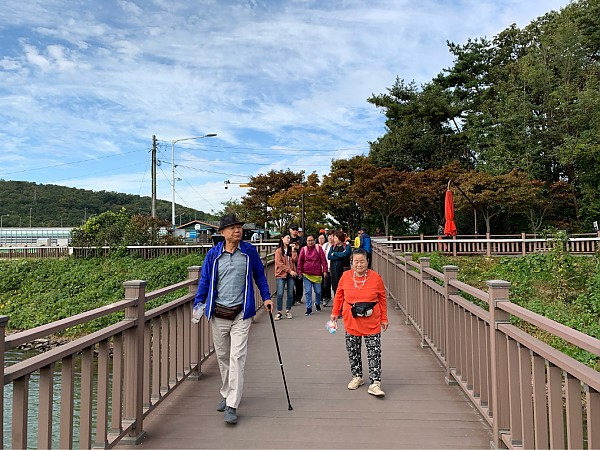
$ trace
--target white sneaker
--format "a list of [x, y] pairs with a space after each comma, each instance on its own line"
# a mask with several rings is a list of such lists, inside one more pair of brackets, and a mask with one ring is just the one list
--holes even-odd
[[362, 378], [360, 377], [353, 377], [349, 384], [347, 386], [349, 390], [355, 390], [360, 386], [364, 384], [364, 382]]
[[381, 389], [381, 382], [379, 381], [375, 381], [369, 386], [368, 391], [369, 394], [379, 397], [381, 397], [385, 396], [385, 392]]

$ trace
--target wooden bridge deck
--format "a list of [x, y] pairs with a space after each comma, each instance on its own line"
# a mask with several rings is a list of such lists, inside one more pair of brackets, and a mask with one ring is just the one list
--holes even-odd
[[[478, 448], [490, 448], [491, 433], [487, 424], [470, 404], [457, 386], [448, 386], [444, 380], [444, 370], [430, 351], [419, 346], [420, 339], [411, 326], [404, 325], [404, 317], [399, 311], [389, 310], [390, 328], [382, 337], [382, 387], [386, 393], [384, 400], [368, 395], [366, 384], [353, 392], [346, 388], [350, 375], [344, 342], [343, 328], [332, 336], [324, 329], [331, 308], [307, 317], [303, 315], [304, 305], [294, 307], [292, 320], [283, 319], [275, 323], [293, 410], [289, 412], [269, 318], [264, 310], [258, 314], [251, 330], [243, 400], [238, 410], [239, 422], [234, 427], [223, 422], [223, 413], [214, 410], [219, 398], [220, 378], [215, 358], [211, 357], [203, 366], [203, 377], [198, 381], [187, 380], [158, 406], [157, 410], [145, 421], [146, 438], [141, 444], [131, 448], [377, 448]], [[367, 377], [367, 359], [363, 348], [363, 366]]]

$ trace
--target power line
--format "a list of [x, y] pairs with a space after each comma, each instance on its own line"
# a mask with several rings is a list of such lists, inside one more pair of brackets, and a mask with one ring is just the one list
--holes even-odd
[[[181, 180], [186, 182], [195, 193], [212, 207], [212, 209], [217, 209], [214, 205], [194, 188], [185, 178], [181, 178]], [[167, 181], [171, 184], [171, 179], [167, 177], [162, 168], [162, 167], [159, 166], [161, 172]], [[176, 191], [176, 194], [186, 206], [187, 207], [191, 209], [197, 209], [195, 208], [190, 208], [182, 197]], [[181, 174], [176, 174], [180, 177], [181, 177]]]
[[[114, 173], [114, 168], [109, 168], [109, 169], [101, 171], [94, 172], [87, 174], [84, 175], [65, 178], [48, 182], [47, 184], [57, 183], [58, 182], [89, 177], [89, 176], [94, 175], [101, 174], [109, 172]], [[124, 166], [121, 167], [125, 168], [134, 167], [138, 167], [139, 165], [138, 163], [134, 163]]]
[[[237, 152], [227, 151], [232, 149], [243, 150], [248, 150], [253, 152], [262, 151], [269, 152], [264, 154], [266, 156], [272, 156], [273, 152], [308, 152], [312, 153], [319, 152], [325, 152], [329, 153], [332, 152], [355, 151], [361, 151], [370, 150], [369, 146], [352, 147], [344, 148], [320, 149], [302, 148], [283, 148], [261, 147], [252, 147], [230, 146], [211, 144], [189, 142], [184, 145], [180, 145], [180, 147], [201, 147], [207, 151], [210, 151], [220, 153], [236, 153], [247, 154], [244, 152]], [[218, 148], [225, 149], [224, 151], [216, 150], [210, 150], [207, 148]], [[162, 142], [168, 143], [171, 141], [163, 141]]]
[[10, 172], [5, 172], [1, 175], [8, 175], [13, 174], [33, 171], [46, 169], [51, 168], [71, 165], [76, 164], [104, 159], [126, 155], [143, 151], [147, 150], [133, 150], [133, 151], [116, 154], [107, 155], [95, 158], [91, 158], [83, 160], [60, 163], [52, 165], [26, 169]]

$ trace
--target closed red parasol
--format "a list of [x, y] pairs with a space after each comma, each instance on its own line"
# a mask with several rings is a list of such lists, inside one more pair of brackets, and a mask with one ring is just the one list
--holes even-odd
[[454, 220], [454, 208], [453, 195], [451, 190], [447, 189], [445, 197], [445, 219], [444, 234], [448, 236], [457, 236], [457, 229]]

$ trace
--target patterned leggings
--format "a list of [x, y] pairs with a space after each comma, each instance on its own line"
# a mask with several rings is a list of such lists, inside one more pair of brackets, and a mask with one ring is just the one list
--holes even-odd
[[[365, 336], [364, 338], [367, 351], [369, 371], [369, 376], [371, 383], [375, 381], [381, 381], [381, 333]], [[362, 337], [353, 335], [346, 333], [346, 346], [348, 354], [351, 371], [353, 377], [362, 377], [363, 374], [361, 352], [361, 347]]]

